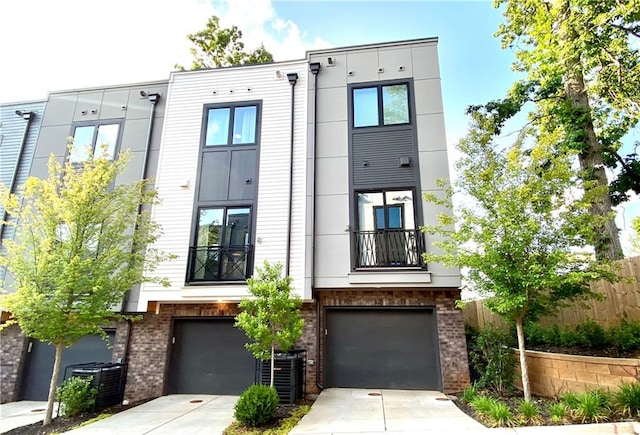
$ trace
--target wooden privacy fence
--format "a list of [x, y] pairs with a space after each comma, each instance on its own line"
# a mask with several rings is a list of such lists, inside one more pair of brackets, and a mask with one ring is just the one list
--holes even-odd
[[[541, 318], [539, 323], [547, 327], [556, 324], [560, 326], [574, 326], [588, 319], [592, 319], [603, 327], [618, 326], [621, 319], [625, 318], [630, 321], [640, 321], [640, 257], [633, 257], [617, 261], [620, 265], [619, 275], [624, 279], [614, 284], [603, 281], [591, 283], [591, 289], [605, 297], [602, 301], [593, 300], [573, 303], [569, 306], [560, 310], [556, 315]], [[490, 312], [483, 304], [482, 300], [467, 302], [463, 309], [465, 323], [479, 331], [488, 325], [492, 325], [504, 329], [509, 328], [501, 317]]]

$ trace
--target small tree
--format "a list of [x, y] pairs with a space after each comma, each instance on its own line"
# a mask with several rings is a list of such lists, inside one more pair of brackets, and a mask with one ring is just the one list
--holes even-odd
[[[244, 44], [241, 40], [242, 36], [242, 32], [235, 25], [227, 29], [220, 27], [218, 16], [211, 16], [206, 25], [205, 29], [195, 33], [186, 36], [196, 46], [190, 49], [193, 59], [191, 70], [209, 68], [215, 68], [225, 66], [265, 63], [273, 62], [273, 55], [265, 49], [263, 44], [255, 50], [248, 52], [244, 50]], [[177, 69], [184, 70], [184, 66], [176, 65]]]
[[63, 167], [52, 155], [49, 161], [49, 175], [47, 179], [28, 178], [19, 197], [3, 189], [1, 198], [3, 207], [15, 219], [7, 224], [17, 224], [16, 240], [4, 241], [4, 249], [0, 256], [0, 262], [12, 277], [15, 292], [1, 296], [0, 303], [14, 318], [2, 327], [17, 323], [25, 335], [55, 345], [55, 360], [50, 385], [44, 425], [49, 425], [51, 421], [63, 350], [85, 335], [95, 333], [105, 335], [100, 326], [120, 317], [114, 313], [113, 307], [122, 301], [126, 292], [134, 285], [149, 280], [143, 273], [169, 257], [148, 247], [158, 237], [160, 228], [150, 220], [148, 212], [140, 212], [139, 205], [156, 203], [156, 194], [147, 180], [121, 185], [114, 185], [117, 175], [123, 172], [129, 159], [129, 152], [123, 152], [116, 161], [91, 156], [80, 166], [68, 162]]
[[256, 299], [243, 299], [238, 306], [243, 310], [236, 317], [235, 326], [241, 328], [253, 342], [245, 346], [258, 358], [265, 360], [271, 357], [271, 387], [274, 382], [274, 354], [277, 345], [283, 352], [291, 349], [297, 339], [302, 335], [304, 323], [300, 311], [302, 301], [300, 297], [292, 294], [291, 283], [292, 279], [288, 276], [282, 277], [282, 264], [273, 265], [265, 261], [263, 268], [257, 268], [255, 277], [251, 277], [247, 281], [250, 292]]
[[[489, 297], [485, 302], [488, 309], [516, 324], [524, 397], [529, 401], [530, 396], [523, 329], [523, 321], [550, 314], [571, 299], [597, 297], [590, 289], [589, 282], [603, 278], [610, 280], [616, 279], [610, 264], [596, 260], [592, 252], [586, 251], [593, 238], [594, 219], [608, 219], [589, 213], [592, 196], [602, 194], [594, 187], [584, 191], [580, 178], [571, 167], [576, 153], [564, 147], [557, 149], [549, 142], [538, 142], [521, 134], [514, 145], [502, 152], [493, 141], [499, 130], [492, 117], [482, 112], [474, 112], [470, 133], [457, 145], [463, 156], [457, 163], [459, 177], [456, 184], [466, 201], [456, 209], [455, 218], [450, 214], [441, 214], [436, 225], [425, 227], [427, 233], [441, 236], [442, 240], [432, 243], [441, 251], [425, 254], [426, 262], [439, 262], [449, 266], [459, 265], [468, 269], [468, 278], [479, 292]], [[426, 194], [426, 200], [451, 208], [453, 189], [447, 188], [447, 198], [439, 198], [432, 194]], [[526, 147], [527, 139], [535, 144]]]

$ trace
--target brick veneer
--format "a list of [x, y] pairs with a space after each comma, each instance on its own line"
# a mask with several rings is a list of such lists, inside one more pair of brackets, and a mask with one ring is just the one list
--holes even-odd
[[[459, 290], [447, 289], [440, 290], [428, 289], [397, 289], [381, 290], [377, 289], [361, 290], [322, 290], [317, 292], [322, 309], [321, 313], [324, 313], [324, 308], [333, 306], [372, 307], [397, 306], [416, 307], [427, 306], [436, 307], [437, 326], [442, 380], [444, 392], [454, 392], [461, 391], [469, 385], [469, 372], [462, 312], [455, 308], [455, 302], [460, 296]], [[319, 366], [322, 373], [322, 355], [320, 355]], [[322, 349], [324, 338], [321, 334], [320, 339]], [[324, 320], [321, 315], [321, 329], [324, 325]]]
[[132, 401], [140, 400], [163, 395], [165, 391], [165, 379], [171, 375], [168, 371], [169, 353], [169, 346], [172, 330], [172, 321], [174, 317], [196, 317], [201, 318], [223, 316], [235, 316], [238, 312], [237, 304], [214, 303], [212, 304], [164, 304], [160, 305], [159, 313], [146, 313], [141, 321], [132, 322], [127, 360], [129, 364], [125, 394], [125, 398]]
[[18, 400], [20, 378], [23, 366], [23, 360], [26, 354], [28, 343], [28, 339], [21, 331], [18, 325], [13, 325], [0, 331], [0, 403], [6, 403]]

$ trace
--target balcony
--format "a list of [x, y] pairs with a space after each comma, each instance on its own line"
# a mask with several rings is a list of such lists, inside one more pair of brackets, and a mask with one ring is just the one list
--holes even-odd
[[249, 245], [243, 245], [241, 246], [213, 246], [191, 247], [189, 254], [189, 262], [187, 280], [188, 283], [212, 282], [221, 281], [244, 281], [251, 275], [252, 267], [252, 252], [253, 246]]
[[387, 268], [422, 268], [424, 264], [422, 257], [424, 250], [423, 236], [420, 230], [403, 230], [390, 229], [374, 231], [361, 231], [353, 232], [355, 251], [354, 265], [356, 269]]

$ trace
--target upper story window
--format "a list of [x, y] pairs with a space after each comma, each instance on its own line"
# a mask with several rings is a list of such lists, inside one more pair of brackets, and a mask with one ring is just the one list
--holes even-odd
[[233, 145], [256, 144], [257, 121], [258, 109], [257, 105], [236, 105], [228, 107], [215, 107], [207, 109], [206, 117], [205, 146], [220, 146]]
[[74, 128], [73, 137], [73, 151], [68, 158], [71, 163], [81, 163], [87, 160], [91, 151], [96, 158], [114, 159], [118, 142], [120, 127], [120, 123], [95, 123], [91, 124], [79, 125]]
[[390, 85], [380, 85], [358, 88], [353, 88], [353, 113], [354, 127], [388, 126], [393, 125], [407, 124], [410, 122], [409, 113], [409, 93], [407, 84], [392, 84]]

